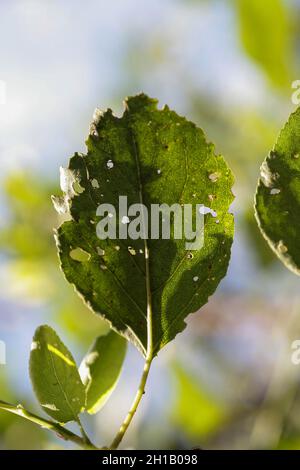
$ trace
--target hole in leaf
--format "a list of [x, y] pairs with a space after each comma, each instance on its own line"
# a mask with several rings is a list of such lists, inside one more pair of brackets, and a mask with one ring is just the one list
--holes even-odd
[[90, 260], [91, 256], [90, 254], [81, 248], [77, 248], [70, 251], [70, 257], [74, 260], [80, 262], [85, 262]]

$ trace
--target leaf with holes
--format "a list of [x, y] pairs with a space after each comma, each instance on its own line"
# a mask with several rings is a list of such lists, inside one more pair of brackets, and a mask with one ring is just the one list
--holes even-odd
[[85, 390], [80, 378], [76, 364], [71, 354], [53, 329], [45, 325], [39, 327], [35, 333], [32, 344], [30, 358], [30, 376], [35, 393], [44, 411], [58, 422], [63, 423], [70, 421], [77, 420], [79, 414], [83, 409], [85, 405]]
[[[93, 311], [107, 319], [116, 331], [134, 343], [142, 353], [146, 355], [147, 343], [147, 332], [152, 338], [154, 355], [186, 327], [184, 320], [189, 313], [197, 311], [214, 292], [227, 270], [233, 236], [233, 216], [227, 211], [233, 199], [232, 191], [233, 176], [222, 156], [215, 154], [213, 145], [206, 142], [204, 133], [191, 122], [180, 116], [166, 106], [159, 111], [157, 101], [143, 94], [126, 99], [124, 114], [121, 118], [114, 116], [111, 110], [104, 112], [96, 111], [87, 142], [87, 155], [76, 154], [71, 158], [68, 169], [61, 169], [61, 186], [64, 192], [63, 196], [53, 198], [54, 206], [61, 212], [68, 212], [71, 219], [63, 223], [56, 233], [57, 244], [63, 272]], [[144, 230], [148, 219], [148, 228], [153, 224], [152, 209], [163, 204], [169, 207], [176, 203], [183, 212], [187, 204], [195, 209], [196, 203], [203, 206], [201, 211], [204, 218], [204, 246], [188, 252], [185, 237], [175, 236], [176, 213], [168, 218], [167, 209], [163, 211], [167, 220], [161, 219], [164, 224], [171, 223], [169, 240], [167, 235], [157, 237]], [[116, 221], [116, 239], [110, 234], [108, 238], [98, 236], [104, 219], [110, 222]], [[144, 226], [140, 238], [126, 237], [126, 229], [129, 234], [137, 232], [139, 223]], [[125, 200], [130, 211], [125, 216], [120, 207]], [[106, 217], [101, 219], [101, 210], [100, 204], [106, 204]], [[145, 232], [149, 239], [142, 239]], [[137, 206], [141, 209], [137, 216]]]
[[261, 169], [261, 174], [256, 194], [255, 208], [257, 220], [262, 233], [272, 249], [289, 270], [299, 275], [300, 273], [300, 248], [299, 244], [300, 234], [299, 222], [300, 218], [300, 107], [291, 116], [281, 132], [274, 148], [263, 163]]
[[79, 371], [86, 390], [86, 411], [91, 414], [97, 413], [105, 404], [114, 390], [118, 382], [125, 356], [127, 343], [125, 339], [111, 330], [107, 335], [98, 337], [81, 363]]

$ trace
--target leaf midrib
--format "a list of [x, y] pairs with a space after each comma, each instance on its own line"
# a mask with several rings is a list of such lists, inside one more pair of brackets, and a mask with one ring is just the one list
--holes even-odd
[[[152, 311], [152, 295], [150, 277], [150, 255], [146, 236], [144, 235], [144, 245], [145, 267], [145, 283], [147, 299], [147, 342], [146, 355], [152, 357], [153, 341]], [[129, 126], [129, 130], [133, 146], [135, 160], [136, 164], [137, 172], [137, 178], [139, 198], [141, 206], [143, 206], [143, 187], [141, 175], [140, 162], [139, 158], [138, 151], [133, 131], [131, 126]], [[144, 214], [142, 210], [142, 226], [145, 227], [144, 218]]]
[[[64, 397], [67, 404], [67, 405], [71, 411], [74, 418], [75, 420], [77, 417], [77, 416], [72, 407], [70, 403], [62, 385], [60, 381], [56, 370], [55, 363], [55, 362], [52, 356], [52, 354], [47, 348], [48, 354], [49, 358], [50, 356], [51, 365], [53, 369], [54, 375], [56, 379], [60, 389]], [[59, 411], [61, 411], [60, 409]]]

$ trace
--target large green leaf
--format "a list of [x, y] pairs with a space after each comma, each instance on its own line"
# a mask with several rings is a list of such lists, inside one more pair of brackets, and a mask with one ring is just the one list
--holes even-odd
[[109, 398], [116, 386], [118, 381], [125, 356], [127, 343], [125, 339], [111, 330], [107, 335], [98, 337], [83, 360], [79, 369], [82, 381], [86, 389], [86, 410], [91, 414], [97, 413], [102, 408]]
[[[70, 161], [68, 170], [63, 171], [61, 181], [65, 196], [53, 199], [58, 210], [70, 210], [72, 220], [66, 221], [57, 231], [57, 242], [62, 268], [68, 281], [72, 283], [90, 307], [109, 321], [113, 329], [130, 340], [145, 354], [147, 347], [147, 306], [151, 300], [153, 315], [152, 327], [154, 355], [186, 327], [184, 320], [189, 313], [197, 311], [215, 290], [227, 269], [233, 236], [233, 216], [227, 212], [233, 199], [232, 191], [233, 177], [222, 156], [214, 154], [214, 145], [207, 143], [203, 131], [165, 106], [162, 110], [157, 110], [157, 101], [143, 94], [127, 99], [124, 115], [120, 118], [115, 117], [110, 109], [103, 113], [97, 112], [87, 141], [88, 155], [75, 154]], [[149, 210], [152, 204], [203, 204], [217, 213], [215, 218], [209, 213], [205, 215], [204, 248], [188, 253], [184, 239], [167, 239], [132, 240], [100, 240], [96, 233], [96, 223], [101, 219], [95, 214], [100, 203], [109, 203], [118, 208], [119, 195], [128, 196], [128, 205], [143, 202]], [[78, 260], [78, 248], [82, 255], [82, 261]]]
[[44, 411], [61, 423], [65, 423], [73, 420], [77, 420], [79, 414], [85, 406], [85, 390], [80, 378], [75, 362], [71, 354], [62, 342], [54, 330], [48, 326], [45, 325], [38, 328], [35, 333], [32, 344], [30, 358], [30, 375], [35, 393]]
[[257, 219], [262, 233], [273, 250], [287, 267], [296, 274], [300, 274], [300, 227], [299, 223], [300, 219], [300, 108], [298, 108], [290, 117], [284, 128], [282, 130], [275, 146], [264, 162], [261, 168], [261, 176], [258, 185], [256, 196], [256, 202], [255, 206]]

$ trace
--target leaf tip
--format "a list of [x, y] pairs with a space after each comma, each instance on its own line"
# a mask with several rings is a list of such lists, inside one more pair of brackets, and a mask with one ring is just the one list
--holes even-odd
[[150, 109], [154, 110], [157, 108], [158, 100], [156, 99], [151, 98], [144, 93], [141, 93], [135, 96], [130, 96], [125, 98], [124, 103], [125, 111], [136, 112], [147, 109], [152, 110]]

